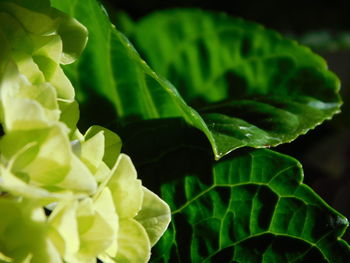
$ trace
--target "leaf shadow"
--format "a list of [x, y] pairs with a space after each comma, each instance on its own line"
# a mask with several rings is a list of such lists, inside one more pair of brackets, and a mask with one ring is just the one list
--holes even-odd
[[120, 127], [116, 127], [117, 133], [121, 136], [123, 143], [122, 151], [131, 156], [133, 162], [144, 185], [159, 194], [161, 185], [181, 178], [185, 175], [199, 175], [204, 183], [208, 185], [212, 185], [212, 167], [214, 163], [214, 156], [209, 142], [204, 134], [200, 131], [190, 126], [181, 118], [169, 118], [165, 119], [158, 119], [136, 122]]

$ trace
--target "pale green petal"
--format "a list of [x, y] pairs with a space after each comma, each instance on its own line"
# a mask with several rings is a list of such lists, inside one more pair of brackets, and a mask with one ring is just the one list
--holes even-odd
[[33, 59], [35, 63], [36, 63], [43, 73], [45, 77], [45, 81], [47, 82], [51, 82], [51, 79], [55, 77], [56, 71], [60, 70], [59, 64], [47, 57], [43, 56], [33, 56]]
[[108, 248], [115, 242], [117, 236], [118, 226], [118, 218], [114, 206], [111, 193], [107, 188], [101, 194], [94, 202], [84, 202], [79, 209], [78, 219], [80, 238], [81, 242], [78, 257], [81, 261], [86, 260], [90, 258], [95, 259], [99, 254], [104, 252]]
[[21, 85], [17, 95], [15, 96], [19, 97], [26, 98], [34, 100], [40, 103], [40, 105], [46, 109], [51, 110], [58, 110], [58, 106], [56, 90], [48, 83], [41, 83], [43, 84], [33, 85]]
[[78, 223], [77, 225], [76, 215], [78, 204], [76, 200], [72, 199], [73, 200], [66, 200], [59, 203], [55, 208], [49, 217], [50, 233], [50, 238], [52, 242], [58, 250], [63, 257], [68, 261], [76, 255], [79, 250], [80, 244], [78, 229]]
[[59, 25], [57, 32], [60, 36], [63, 42], [63, 53], [61, 59], [61, 64], [69, 64], [74, 62], [78, 58], [85, 47], [87, 42], [88, 37], [88, 32], [86, 28], [76, 20], [58, 11], [57, 12], [62, 15], [61, 22]]
[[[33, 49], [33, 45], [29, 35], [22, 26], [20, 22], [14, 17], [10, 14], [5, 12], [0, 12], [0, 29], [3, 33], [8, 45], [11, 46], [11, 52], [8, 52], [8, 56], [19, 51], [30, 54]], [[1, 7], [0, 10], [5, 11]]]
[[73, 133], [77, 130], [76, 126], [78, 122], [79, 118], [79, 106], [77, 102], [78, 101], [72, 101], [59, 99], [58, 102], [61, 113], [60, 117], [60, 121], [66, 124], [67, 126], [71, 131], [71, 133]]
[[[9, 157], [9, 159], [4, 158], [5, 154], [2, 159], [3, 163], [5, 163], [8, 169], [8, 170], [17, 175], [20, 175], [21, 179], [27, 182], [29, 182], [29, 176], [23, 173], [23, 169], [29, 165], [37, 156], [39, 152], [40, 146], [37, 142], [34, 141], [27, 144], [14, 154], [14, 155]], [[5, 150], [11, 146], [12, 145], [8, 143], [12, 139], [16, 139], [15, 136], [5, 136], [1, 142], [1, 146], [0, 149]], [[4, 145], [6, 147], [1, 147]], [[20, 134], [22, 133], [18, 133], [16, 134]]]
[[27, 166], [21, 171], [27, 173], [31, 180], [41, 185], [53, 185], [58, 183], [62, 181], [67, 175], [71, 168], [72, 156], [73, 156], [68, 139], [63, 129], [59, 126], [53, 126], [49, 131], [48, 135], [46, 139], [41, 145], [39, 152], [35, 159]]
[[95, 135], [100, 132], [103, 131], [104, 136], [105, 140], [104, 146], [105, 152], [103, 157], [103, 161], [107, 164], [110, 169], [114, 166], [117, 159], [119, 155], [121, 150], [122, 144], [121, 140], [119, 136], [113, 132], [103, 127], [96, 125], [90, 127], [87, 131], [85, 135], [85, 140], [87, 140]]
[[171, 218], [171, 212], [169, 206], [161, 199], [155, 194], [143, 186], [144, 195], [142, 207], [138, 214], [135, 218], [138, 222], [142, 224], [146, 231], [150, 240], [152, 247], [158, 241], [163, 234], [167, 228], [170, 222]]
[[[109, 244], [106, 250], [107, 253], [112, 256], [116, 256], [117, 250], [118, 248], [117, 237], [119, 229], [119, 219], [115, 208], [112, 194], [109, 188], [105, 188], [103, 192], [99, 194], [94, 203], [95, 204], [95, 208], [97, 212], [105, 221], [109, 225], [110, 233], [108, 234], [109, 240], [108, 239]], [[102, 250], [99, 254], [103, 252]]]
[[136, 221], [132, 219], [125, 219], [120, 221], [120, 228], [118, 236], [118, 251], [117, 255], [115, 259], [117, 263], [143, 263], [148, 262], [150, 257], [150, 253], [151, 245], [146, 232], [142, 225]]
[[73, 87], [71, 83], [60, 67], [58, 67], [54, 73], [54, 74], [49, 80], [52, 85], [56, 88], [58, 97], [62, 99], [73, 100], [74, 100], [75, 92]]
[[72, 155], [69, 143], [65, 137], [62, 131], [59, 127], [52, 127], [51, 129], [35, 130], [11, 132], [2, 137], [0, 143], [0, 147], [3, 157], [3, 161], [8, 163], [12, 172], [26, 177], [28, 182], [34, 183], [38, 185], [52, 185], [62, 181], [70, 169], [70, 155]]
[[[87, 41], [87, 29], [76, 20], [63, 13], [58, 10], [49, 7], [48, 3], [45, 7], [41, 6], [41, 11], [33, 11], [31, 7], [24, 2], [23, 5], [27, 8], [18, 7], [23, 4], [17, 1], [18, 5], [11, 5], [11, 9], [7, 7], [16, 18], [23, 23], [27, 31], [34, 33], [38, 35], [57, 33], [63, 41], [63, 52], [60, 63], [67, 64], [74, 62], [81, 53], [85, 46]], [[49, 1], [45, 2], [49, 3]]]
[[[62, 262], [57, 252], [50, 244], [47, 238], [47, 230], [46, 218], [42, 208], [35, 206], [31, 202], [26, 200], [18, 201], [2, 198], [0, 201], [0, 209], [1, 213], [0, 222], [0, 241], [2, 253], [9, 257], [14, 259], [14, 262], [23, 262], [31, 256], [31, 263], [47, 262], [50, 263], [60, 263]], [[35, 237], [35, 242], [33, 242], [33, 237]]]
[[19, 173], [25, 175], [28, 179], [31, 182], [38, 185], [53, 185], [63, 180], [70, 168], [70, 156], [71, 152], [69, 143], [62, 133], [62, 130], [58, 127], [53, 127], [52, 129], [36, 130], [38, 131], [12, 132], [7, 134], [1, 139], [0, 148], [4, 156], [11, 165], [10, 170], [17, 174]]
[[16, 18], [27, 31], [32, 33], [39, 34], [49, 34], [53, 32], [57, 27], [57, 21], [54, 20], [47, 14], [36, 12], [23, 7], [17, 4], [11, 3], [11, 1], [1, 1], [0, 6], [1, 10], [8, 13], [12, 16]]
[[103, 162], [101, 162], [100, 166], [99, 166], [97, 171], [94, 175], [96, 180], [98, 183], [102, 183], [102, 182], [106, 181], [109, 176], [111, 172], [111, 171], [107, 165]]
[[48, 125], [58, 121], [60, 112], [58, 108], [57, 98], [55, 89], [49, 84], [42, 84], [33, 86], [27, 81], [23, 75], [20, 75], [13, 64], [9, 64], [0, 86], [0, 96], [2, 107], [3, 117], [5, 124], [5, 129], [8, 130], [35, 129], [47, 127]]
[[2, 137], [0, 143], [0, 149], [3, 155], [4, 160], [11, 164], [10, 168], [13, 173], [18, 174], [25, 175], [30, 183], [43, 186], [60, 186], [60, 184], [68, 189], [74, 189], [78, 191], [84, 191], [90, 193], [94, 192], [96, 188], [96, 183], [92, 175], [86, 167], [73, 155], [70, 144], [63, 128], [59, 126], [54, 126], [48, 129], [11, 132]]
[[12, 195], [19, 196], [32, 200], [35, 200], [36, 204], [44, 206], [62, 199], [65, 198], [65, 193], [52, 193], [42, 188], [37, 187], [26, 183], [22, 180], [0, 165], [1, 183], [1, 189], [12, 194]]
[[[24, 50], [29, 51], [28, 47], [32, 47], [33, 53], [29, 52], [28, 54], [38, 57], [46, 57], [58, 63], [67, 64], [74, 62], [81, 53], [85, 46], [87, 41], [87, 29], [77, 21], [56, 9], [49, 7], [49, 1], [36, 1], [30, 5], [27, 0], [23, 1], [0, 1], [1, 10], [7, 13], [5, 16], [11, 15], [12, 19], [7, 18], [6, 21], [1, 23], [2, 27], [12, 24], [4, 28], [8, 36], [16, 50]], [[55, 43], [59, 46], [51, 44], [48, 46], [36, 41], [41, 37], [53, 38], [58, 37], [59, 42]], [[27, 35], [31, 35], [32, 43], [22, 41], [29, 39], [22, 34], [25, 31]], [[41, 70], [47, 75], [47, 69], [41, 66]], [[7, 28], [11, 28], [13, 30], [6, 30]], [[17, 35], [21, 32], [21, 36]], [[18, 41], [21, 40], [22, 44]]]
[[34, 61], [32, 56], [24, 52], [20, 51], [13, 53], [13, 58], [15, 61], [17, 66], [20, 73], [26, 76], [29, 81], [34, 84], [41, 83], [45, 81], [45, 79], [44, 75], [37, 65]]
[[11, 258], [9, 257], [8, 257], [1, 252], [0, 253], [0, 262], [5, 262], [5, 263], [9, 262], [13, 262]]
[[[14, 131], [9, 133], [5, 133], [5, 135], [1, 137], [0, 142], [0, 151], [4, 158], [9, 162], [13, 158], [27, 151], [30, 147], [34, 147], [36, 144], [38, 148], [48, 139], [51, 129], [50, 128], [46, 129], [38, 130], [34, 130]], [[32, 161], [37, 155], [36, 154], [28, 160], [28, 163]], [[26, 165], [22, 165], [17, 169], [21, 169], [28, 164], [24, 164]]]
[[142, 188], [141, 181], [137, 179], [137, 173], [133, 165], [131, 160], [128, 156], [124, 154], [120, 154], [115, 166], [112, 170], [110, 178], [107, 185], [111, 190], [113, 197], [117, 212], [120, 218], [131, 218], [137, 215], [142, 205], [143, 196], [143, 192]]
[[84, 140], [84, 136], [77, 128], [72, 135], [72, 140], [84, 141], [82, 140]]
[[77, 219], [79, 223], [78, 222], [79, 235], [81, 235], [89, 231], [89, 230], [92, 226], [94, 223], [94, 219], [95, 211], [93, 203], [93, 200], [90, 198], [85, 198], [79, 202], [79, 204], [77, 212]]
[[96, 192], [97, 187], [97, 183], [93, 175], [89, 170], [82, 162], [78, 157], [71, 153], [70, 156], [70, 169], [68, 173], [61, 182], [58, 183], [54, 186], [60, 187], [64, 189], [71, 190], [75, 192], [90, 195]]
[[[32, 35], [31, 39], [35, 48], [34, 52], [32, 54], [34, 58], [35, 62], [37, 57], [44, 57], [52, 61], [56, 69], [59, 65], [60, 59], [61, 59], [63, 46], [62, 41], [59, 35], [38, 36]], [[52, 74], [52, 72], [50, 73], [45, 67], [45, 69], [44, 73], [46, 78], [49, 79]]]
[[40, 263], [44, 262], [51, 263], [63, 263], [61, 255], [59, 253], [56, 248], [52, 243], [51, 240], [47, 239], [46, 238], [46, 243], [48, 254], [50, 257], [48, 261], [42, 261], [46, 259], [39, 258], [35, 258], [35, 256], [32, 261], [29, 262], [31, 263]]
[[[150, 257], [150, 249], [169, 224], [170, 212], [168, 206], [155, 195], [142, 186], [135, 169], [129, 157], [120, 153], [122, 143], [119, 136], [108, 130], [99, 126], [92, 126], [83, 137], [76, 127], [79, 116], [78, 104], [74, 100], [75, 93], [71, 83], [59, 65], [71, 63], [79, 56], [87, 42], [87, 29], [74, 19], [49, 6], [49, 0], [0, 0], [0, 119], [5, 135], [0, 138], [0, 189], [9, 197], [20, 201], [0, 199], [0, 244], [6, 244], [6, 249], [1, 248], [0, 261], [7, 261], [11, 258], [14, 262], [33, 263], [96, 263], [96, 256], [108, 262], [147, 262]], [[43, 207], [52, 211], [47, 220]]]
[[20, 92], [21, 86], [24, 85], [30, 85], [30, 83], [27, 78], [23, 75], [19, 73], [16, 64], [11, 60], [9, 60], [4, 66], [3, 68], [0, 85], [0, 100], [2, 105], [3, 103], [2, 107], [5, 107], [4, 103], [5, 104], [10, 104], [11, 99], [16, 98]]
[[102, 162], [102, 159], [104, 155], [104, 146], [105, 142], [103, 133], [102, 131], [89, 138], [85, 141], [81, 143], [81, 153], [80, 157], [90, 170], [92, 173], [96, 173], [98, 169]]
[[6, 105], [3, 110], [4, 111], [5, 127], [6, 130], [22, 130], [37, 129], [44, 128], [51, 124], [56, 120], [55, 116], [48, 115], [44, 108], [36, 101], [28, 99], [14, 98], [10, 101], [7, 101]]

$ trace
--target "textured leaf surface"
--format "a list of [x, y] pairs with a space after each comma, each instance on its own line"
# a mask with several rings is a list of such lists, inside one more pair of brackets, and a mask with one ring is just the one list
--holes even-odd
[[111, 24], [105, 11], [96, 0], [78, 1], [60, 0], [51, 0], [53, 6], [73, 16], [86, 26], [89, 32], [89, 40], [87, 46], [78, 62], [66, 67], [66, 71], [74, 85], [79, 100], [84, 104], [92, 103], [102, 98], [103, 102], [97, 105], [97, 112], [107, 104], [111, 103], [119, 118], [125, 120], [134, 120], [160, 118], [182, 116], [190, 123], [198, 127], [205, 126], [197, 112], [188, 107], [176, 90], [167, 80], [163, 79], [153, 72], [141, 58], [128, 40]]
[[295, 159], [266, 149], [250, 150], [238, 150], [217, 162], [213, 162], [213, 157], [205, 137], [200, 131], [190, 128], [181, 120], [156, 120], [129, 126], [124, 136], [125, 150], [131, 155], [144, 184], [156, 192], [160, 192], [162, 199], [170, 205], [173, 217], [169, 228], [152, 252], [152, 262], [287, 262], [348, 262], [350, 258], [350, 248], [341, 238], [348, 224], [347, 220], [332, 209], [314, 192], [302, 182], [303, 174], [301, 166]]
[[207, 133], [217, 158], [237, 148], [244, 146], [260, 147], [271, 146], [290, 141], [329, 118], [335, 113], [339, 111], [340, 101], [338, 93], [339, 82], [336, 76], [328, 70], [325, 61], [308, 49], [282, 37], [274, 31], [267, 30], [257, 24], [230, 17], [224, 14], [214, 13], [191, 9], [186, 10], [166, 10], [149, 16], [136, 23], [131, 37], [137, 48], [155, 71], [169, 79], [175, 86], [188, 104], [194, 107], [201, 115], [206, 124]]
[[[340, 101], [338, 96], [339, 80], [326, 67], [325, 62], [321, 58], [293, 42], [282, 38], [275, 32], [266, 30], [255, 24], [221, 15], [201, 12], [197, 10], [169, 11], [153, 15], [137, 24], [133, 38], [142, 52], [157, 72], [171, 80], [179, 90], [180, 94], [171, 84], [154, 73], [140, 57], [126, 38], [111, 25], [107, 16], [95, 0], [79, 1], [69, 5], [63, 1], [52, 0], [54, 6], [74, 16], [86, 26], [90, 32], [88, 45], [78, 63], [67, 67], [67, 71], [77, 90], [80, 101], [90, 105], [99, 98], [112, 104], [113, 111], [119, 118], [129, 122], [135, 120], [174, 117], [183, 117], [190, 124], [203, 131], [211, 143], [217, 160], [232, 150], [245, 146], [265, 147], [291, 141], [339, 111]], [[104, 108], [106, 103], [99, 103], [96, 108]], [[189, 104], [184, 101], [182, 95]]]
[[[257, 147], [266, 146], [263, 130], [270, 136], [266, 128], [256, 127], [246, 118], [234, 118], [226, 111], [234, 111], [265, 123], [269, 121], [280, 131], [294, 129], [299, 117], [298, 113], [306, 112], [311, 124], [303, 132], [335, 113], [339, 102], [336, 92], [338, 80], [326, 70], [324, 62], [316, 56], [311, 64], [305, 66], [312, 76], [316, 72], [319, 77], [307, 77], [309, 85], [304, 83], [304, 76], [294, 81], [301, 86], [295, 93], [277, 89], [271, 96], [267, 96], [274, 88], [255, 93], [250, 89], [252, 93], [224, 103], [219, 102], [225, 98], [217, 97], [203, 104], [184, 93], [185, 98], [195, 106], [205, 106], [201, 116], [187, 105], [172, 85], [157, 75], [143, 62], [127, 40], [110, 23], [107, 16], [95, 0], [80, 1], [52, 0], [54, 5], [79, 19], [88, 29], [90, 33], [88, 46], [78, 63], [66, 68], [78, 92], [79, 99], [89, 105], [100, 98], [111, 103], [118, 116], [127, 121], [161, 118], [163, 128], [173, 130], [158, 137], [153, 133], [160, 128], [153, 122], [143, 122], [146, 133], [136, 126], [126, 143], [128, 148], [136, 132], [142, 143], [133, 142], [136, 154], [131, 154], [143, 168], [136, 167], [146, 186], [150, 180], [161, 186], [162, 198], [171, 205], [173, 212], [173, 222], [152, 253], [152, 261], [157, 262], [250, 262], [346, 262], [349, 258], [349, 246], [340, 239], [348, 223], [346, 219], [327, 206], [316, 194], [301, 182], [302, 176], [300, 165], [294, 160], [267, 150], [245, 151], [240, 150], [216, 164], [212, 165], [212, 154], [206, 154], [204, 159], [197, 146], [175, 139], [182, 134], [178, 129], [178, 123], [164, 118], [171, 117], [184, 117], [187, 122], [203, 131], [211, 143], [217, 158], [233, 149], [230, 143], [236, 139], [238, 147], [246, 145], [231, 135], [232, 130], [228, 129], [228, 136], [219, 138], [223, 133], [220, 128], [235, 127], [233, 120], [244, 130], [245, 126], [257, 138], [262, 138]], [[330, 91], [321, 98], [312, 96], [315, 80], [323, 90]], [[129, 230], [123, 235], [126, 247], [131, 243], [126, 242], [130, 235]], [[310, 109], [300, 108], [296, 102], [308, 105]], [[273, 109], [278, 102], [282, 104], [281, 111]], [[294, 112], [285, 115], [284, 105]], [[96, 108], [97, 112], [106, 105], [100, 102]], [[242, 72], [249, 71], [250, 63], [242, 68]], [[287, 53], [299, 48], [287, 41], [292, 47]], [[264, 70], [276, 68], [264, 66], [262, 72], [268, 74]], [[221, 117], [223, 125], [216, 125]], [[305, 86], [310, 93], [303, 94]], [[140, 238], [145, 234], [135, 232]], [[289, 100], [293, 94], [297, 100]], [[158, 145], [158, 141], [163, 139], [162, 145]], [[241, 94], [237, 89], [233, 94]], [[205, 96], [206, 92], [202, 92], [200, 96]], [[252, 112], [246, 111], [252, 106]], [[319, 118], [316, 123], [312, 118]], [[130, 250], [135, 256], [139, 254]]]

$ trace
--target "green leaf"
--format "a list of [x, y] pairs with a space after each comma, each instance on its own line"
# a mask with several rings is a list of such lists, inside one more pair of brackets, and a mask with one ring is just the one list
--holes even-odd
[[134, 25], [131, 37], [137, 48], [155, 71], [172, 82], [188, 104], [193, 106], [201, 115], [206, 124], [205, 131], [211, 143], [217, 159], [235, 149], [245, 146], [258, 147], [268, 147], [291, 141], [339, 111], [341, 102], [338, 93], [340, 82], [333, 73], [328, 71], [325, 61], [305, 47], [299, 45], [295, 42], [284, 38], [274, 31], [265, 29], [260, 25], [218, 13], [214, 13], [193, 9], [160, 11], [143, 19]]
[[89, 40], [87, 46], [78, 62], [65, 68], [76, 89], [78, 98], [83, 102], [87, 99], [97, 99], [92, 95], [102, 96], [112, 103], [117, 112], [119, 117], [134, 119], [147, 119], [160, 117], [181, 116], [185, 114], [191, 115], [190, 111], [173, 86], [165, 80], [156, 75], [145, 63], [134, 49], [129, 41], [119, 32], [115, 28], [110, 22], [108, 17], [96, 0], [80, 1], [75, 1], [74, 4], [67, 4], [68, 0], [61, 1], [55, 0], [51, 0], [54, 7], [59, 8], [73, 16], [86, 26], [89, 32]]
[[[64, 67], [76, 90], [77, 98], [83, 106], [99, 102], [96, 109], [99, 113], [103, 108], [108, 109], [109, 104], [112, 104], [113, 112], [117, 114], [121, 123], [138, 120], [159, 118], [182, 117], [190, 124], [202, 130], [210, 137], [212, 136], [203, 120], [195, 110], [188, 106], [171, 83], [159, 76], [144, 62], [128, 40], [111, 24], [105, 11], [96, 0], [78, 1], [72, 3], [67, 0], [51, 0], [53, 6], [73, 16], [86, 26], [89, 32], [89, 39], [86, 48], [77, 63]], [[96, 122], [100, 123], [106, 114], [102, 113], [97, 115]], [[85, 114], [90, 116], [90, 123], [93, 114], [86, 113], [82, 110], [82, 116]]]
[[302, 182], [303, 172], [300, 164], [293, 158], [265, 149], [249, 150], [240, 149], [230, 154], [218, 162], [214, 162], [212, 153], [204, 135], [200, 131], [189, 127], [180, 119], [146, 121], [130, 125], [122, 134], [124, 145], [124, 151], [131, 155], [139, 175], [145, 185], [160, 196], [171, 208], [173, 217], [169, 228], [154, 248], [151, 262], [325, 262], [347, 262], [350, 258], [350, 247], [341, 238], [348, 224], [346, 219], [327, 205], [318, 195]]
[[[172, 229], [168, 231], [157, 248], [158, 258], [170, 262], [174, 262], [174, 250], [181, 263], [187, 258], [191, 258], [191, 262], [227, 262], [231, 261], [238, 262], [347, 262], [350, 256], [349, 247], [340, 237], [349, 223], [344, 217], [338, 214], [329, 207], [308, 187], [302, 183], [302, 173], [300, 165], [295, 160], [267, 150], [257, 150], [238, 155], [234, 158], [219, 163], [212, 168], [212, 182], [208, 185], [196, 176], [189, 175], [175, 184], [168, 184], [162, 187], [163, 196], [170, 205], [173, 211]], [[183, 248], [188, 245], [189, 251]]]
[[[267, 147], [290, 141], [329, 118], [338, 111], [341, 103], [338, 95], [339, 81], [327, 68], [323, 59], [301, 46], [255, 24], [223, 15], [194, 10], [178, 11], [168, 11], [151, 16], [134, 25], [133, 39], [147, 59], [158, 72], [171, 80], [179, 90], [180, 94], [170, 83], [152, 71], [139, 56], [127, 39], [110, 24], [108, 17], [95, 0], [77, 1], [70, 6], [63, 1], [52, 0], [54, 6], [68, 12], [86, 26], [90, 33], [87, 47], [77, 64], [69, 66], [65, 69], [77, 90], [78, 100], [88, 105], [99, 99], [98, 108], [106, 108], [109, 103], [120, 120], [129, 122], [136, 120], [173, 117], [182, 117], [190, 124], [204, 132], [211, 143], [216, 159], [237, 148], [245, 146], [260, 147]], [[101, 122], [102, 113], [97, 116], [97, 120]], [[191, 107], [195, 107], [201, 114]], [[184, 101], [182, 95], [189, 104]]]

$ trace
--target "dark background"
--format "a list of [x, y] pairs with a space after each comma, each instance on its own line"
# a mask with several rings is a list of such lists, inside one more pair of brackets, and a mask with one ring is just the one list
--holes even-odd
[[106, 6], [125, 11], [134, 18], [136, 19], [156, 10], [167, 8], [180, 7], [195, 7], [213, 10], [224, 11], [233, 15], [258, 22], [268, 27], [284, 32], [289, 32], [302, 33], [308, 30], [326, 29], [339, 30], [346, 30], [350, 28], [350, 21], [349, 17], [350, 5], [350, 1], [326, 1], [322, 3], [319, 1], [283, 1], [269, 0], [261, 1], [257, 0], [253, 1], [207, 0], [117, 0], [103, 0]]
[[[328, 33], [328, 42], [332, 42], [333, 48], [326, 48], [327, 45], [323, 45], [324, 38], [314, 38], [316, 44], [312, 49], [327, 60], [329, 66], [339, 77], [342, 83], [342, 94], [344, 102], [342, 113], [334, 117], [332, 121], [327, 121], [306, 135], [301, 136], [292, 143], [279, 146], [275, 150], [288, 154], [298, 159], [304, 167], [305, 177], [304, 182], [311, 186], [314, 190], [332, 206], [350, 219], [350, 79], [350, 1], [326, 1], [322, 3], [318, 1], [278, 1], [274, 0], [262, 1], [230, 1], [216, 0], [212, 1], [204, 0], [122, 0], [103, 0], [112, 18], [116, 11], [125, 11], [132, 19], [136, 20], [156, 10], [178, 7], [193, 7], [226, 12], [232, 15], [257, 22], [268, 28], [274, 29], [285, 35], [290, 36], [301, 41], [308, 35], [322, 31]], [[343, 35], [348, 34], [349, 46], [340, 46], [335, 43], [339, 35]], [[350, 241], [350, 235], [348, 230], [345, 240]]]

